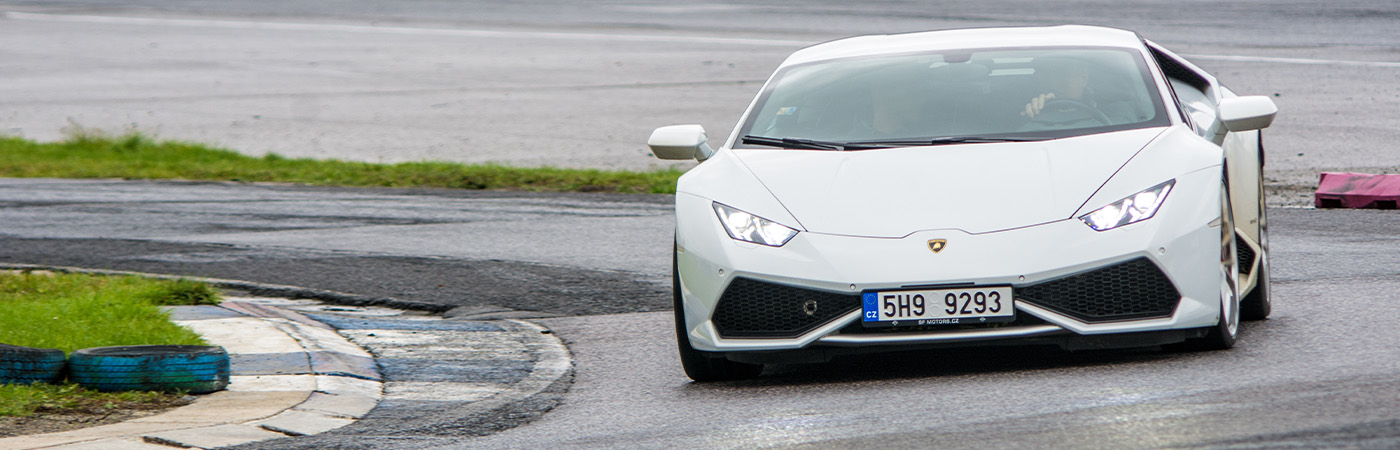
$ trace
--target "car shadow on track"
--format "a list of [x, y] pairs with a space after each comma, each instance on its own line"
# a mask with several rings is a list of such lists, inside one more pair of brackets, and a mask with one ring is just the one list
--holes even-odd
[[[1172, 347], [1156, 346], [1125, 349], [1068, 351], [1055, 346], [1041, 345], [1037, 346], [996, 346], [911, 350], [859, 355], [840, 355], [825, 363], [769, 364], [758, 379], [718, 383], [691, 383], [691, 387], [704, 388], [719, 387], [730, 388], [835, 384], [869, 381], [882, 381], [906, 379], [949, 378], [972, 375], [1000, 375], [1029, 372], [1069, 370], [1097, 370], [1112, 371], [1134, 367], [1140, 363], [1168, 365], [1175, 368], [1185, 365], [1200, 364], [1246, 350], [1216, 351], [1184, 351]], [[1256, 327], [1263, 326], [1267, 322], [1250, 322], [1241, 325], [1241, 341], [1246, 340]]]

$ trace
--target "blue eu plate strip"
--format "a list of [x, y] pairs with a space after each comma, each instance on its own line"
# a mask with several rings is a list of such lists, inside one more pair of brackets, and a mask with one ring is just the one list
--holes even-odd
[[863, 320], [866, 322], [871, 322], [878, 321], [878, 313], [879, 309], [878, 294], [874, 292], [863, 293]]

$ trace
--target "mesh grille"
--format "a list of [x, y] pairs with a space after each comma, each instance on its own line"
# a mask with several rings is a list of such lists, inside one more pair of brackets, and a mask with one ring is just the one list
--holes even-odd
[[1120, 264], [1018, 289], [1015, 296], [1020, 300], [1089, 322], [1098, 322], [1171, 316], [1180, 300], [1180, 295], [1169, 280], [1152, 262], [1145, 258], [1139, 258]]
[[725, 290], [711, 319], [722, 337], [795, 337], [861, 307], [860, 296], [838, 294], [788, 286], [737, 277]]
[[1186, 67], [1175, 60], [1159, 52], [1154, 48], [1150, 48], [1155, 60], [1158, 62], [1159, 66], [1167, 77], [1174, 78], [1183, 81], [1200, 90], [1204, 91], [1209, 88], [1209, 82], [1192, 69]]
[[1240, 238], [1236, 236], [1237, 248], [1237, 255], [1240, 274], [1247, 275], [1251, 272], [1255, 257], [1255, 252]]

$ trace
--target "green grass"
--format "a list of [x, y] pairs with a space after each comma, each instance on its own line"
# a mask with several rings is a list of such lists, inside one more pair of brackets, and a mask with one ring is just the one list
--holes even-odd
[[[169, 315], [158, 307], [164, 305], [215, 304], [220, 300], [217, 291], [206, 283], [187, 280], [154, 280], [128, 276], [105, 276], [16, 272], [0, 272], [0, 343], [43, 348], [57, 348], [69, 353], [78, 349], [103, 346], [172, 344], [207, 345], [205, 341], [192, 331], [170, 322]], [[13, 415], [25, 416], [38, 412], [89, 412], [115, 408], [137, 408], [178, 403], [179, 394], [137, 393], [98, 393], [71, 384], [39, 386], [0, 386], [0, 416]]]
[[158, 305], [181, 304], [208, 304], [217, 302], [217, 296], [208, 285], [190, 281], [152, 280], [128, 276], [111, 277], [77, 274], [42, 274], [10, 273], [0, 275], [0, 343], [33, 347], [61, 349], [67, 352], [83, 348], [122, 345], [184, 344], [206, 345], [196, 333], [170, 322], [167, 314], [159, 309]]
[[61, 142], [41, 143], [14, 137], [0, 137], [0, 177], [168, 179], [295, 183], [317, 185], [382, 187], [415, 187], [572, 192], [674, 193], [676, 180], [683, 172], [675, 168], [651, 171], [622, 171], [587, 169], [521, 168], [492, 164], [463, 164], [443, 162], [418, 162], [383, 164], [335, 160], [289, 159], [273, 154], [260, 158], [192, 143], [154, 140], [137, 134], [117, 137], [79, 131]]
[[25, 417], [36, 413], [87, 414], [102, 414], [115, 409], [153, 409], [183, 404], [182, 395], [157, 392], [101, 392], [88, 390], [74, 384], [36, 384], [27, 386], [13, 385], [0, 385], [0, 417], [11, 416]]

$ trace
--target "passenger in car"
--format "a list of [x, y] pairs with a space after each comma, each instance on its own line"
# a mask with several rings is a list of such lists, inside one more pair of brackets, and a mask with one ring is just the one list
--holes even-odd
[[924, 121], [920, 118], [923, 100], [926, 95], [917, 80], [906, 79], [884, 85], [874, 90], [872, 97], [873, 108], [870, 127], [877, 135], [905, 137], [915, 136], [920, 133], [914, 127]]
[[926, 81], [919, 77], [917, 72], [887, 69], [864, 78], [868, 94], [869, 113], [857, 116], [852, 133], [852, 140], [870, 140], [919, 137], [924, 135], [928, 120], [924, 116], [924, 107], [928, 94]]

